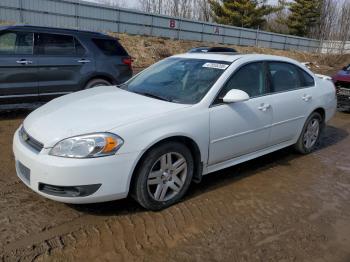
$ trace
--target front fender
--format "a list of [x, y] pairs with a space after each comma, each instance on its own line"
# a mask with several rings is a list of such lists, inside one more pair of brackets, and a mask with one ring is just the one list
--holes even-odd
[[166, 139], [179, 136], [186, 137], [194, 141], [197, 145], [200, 152], [202, 162], [206, 164], [208, 157], [209, 135], [209, 114], [207, 110], [190, 110], [187, 109], [174, 112], [167, 115], [163, 115], [157, 118], [141, 120], [126, 126], [119, 127], [110, 131], [120, 136], [124, 139], [124, 144], [118, 153], [122, 154], [123, 153], [140, 152], [141, 155], [155, 144]]

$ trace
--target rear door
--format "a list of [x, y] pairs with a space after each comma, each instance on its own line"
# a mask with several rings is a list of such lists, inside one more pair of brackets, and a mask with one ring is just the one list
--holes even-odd
[[33, 42], [34, 36], [32, 32], [5, 31], [0, 33], [0, 104], [13, 103], [19, 103], [32, 102], [38, 100], [37, 71], [37, 61], [33, 56]]
[[270, 74], [271, 91], [271, 95], [273, 107], [273, 122], [271, 132], [271, 138], [270, 143], [274, 145], [292, 140], [297, 137], [313, 107], [313, 95], [315, 84], [313, 77], [297, 66], [286, 62], [276, 62], [272, 61], [268, 63], [268, 70]]
[[38, 84], [40, 99], [46, 101], [56, 97], [62, 95], [82, 89], [82, 81], [87, 74], [94, 70], [94, 63], [93, 58], [76, 38], [70, 35], [53, 34], [45, 33], [40, 33], [36, 35], [36, 52], [38, 56], [38, 62], [39, 66], [38, 73]]

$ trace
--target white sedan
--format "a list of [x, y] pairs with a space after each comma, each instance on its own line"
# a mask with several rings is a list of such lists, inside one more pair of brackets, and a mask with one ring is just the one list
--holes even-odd
[[14, 135], [13, 149], [15, 156], [17, 174], [26, 185], [39, 194], [54, 200], [69, 203], [88, 203], [115, 200], [131, 196], [147, 209], [158, 210], [175, 203], [183, 197], [192, 181], [199, 182], [204, 175], [249, 160], [292, 145], [303, 154], [311, 152], [318, 143], [321, 131], [327, 121], [334, 115], [336, 108], [336, 97], [334, 85], [331, 81], [317, 77], [308, 69], [296, 61], [279, 56], [231, 54], [194, 53], [173, 56], [157, 63], [137, 75], [123, 85], [100, 87], [75, 93], [53, 100], [30, 114]]

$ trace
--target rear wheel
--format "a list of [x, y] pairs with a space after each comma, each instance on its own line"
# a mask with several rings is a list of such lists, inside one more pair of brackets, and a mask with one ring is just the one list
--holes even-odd
[[316, 112], [313, 112], [309, 117], [306, 122], [304, 126], [301, 134], [296, 144], [295, 145], [296, 150], [300, 153], [303, 154], [307, 154], [313, 151], [317, 145], [319, 141], [322, 129], [323, 121], [323, 120], [320, 114]]
[[84, 89], [88, 89], [100, 86], [107, 86], [111, 85], [111, 83], [103, 79], [92, 79], [94, 80], [90, 80], [86, 85]]
[[174, 142], [170, 142], [161, 145], [151, 150], [143, 159], [135, 175], [136, 175], [133, 187], [133, 197], [138, 203], [147, 209], [154, 210], [159, 210], [167, 207], [177, 202], [181, 199], [188, 189], [192, 179], [194, 166], [193, 158], [189, 149], [181, 143]]

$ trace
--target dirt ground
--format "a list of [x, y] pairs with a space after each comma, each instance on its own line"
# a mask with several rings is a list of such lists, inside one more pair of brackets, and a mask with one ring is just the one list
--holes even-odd
[[[320, 261], [350, 262], [350, 114], [339, 112], [326, 128], [318, 150], [310, 155], [302, 156], [288, 148], [234, 167], [205, 176], [202, 183], [191, 187], [186, 197], [182, 202], [163, 211], [153, 212], [146, 211], [129, 199], [93, 205], [70, 205], [54, 202], [41, 197], [30, 190], [16, 177], [11, 146], [12, 134], [30, 111], [0, 112], [0, 261], [48, 261], [198, 261]], [[160, 58], [157, 48], [125, 36], [124, 41], [134, 41], [150, 50], [133, 51], [137, 66], [142, 67]], [[296, 53], [307, 58], [299, 57], [299, 61], [317, 61], [321, 66], [317, 69], [322, 73], [333, 73], [343, 60], [330, 65], [319, 57], [311, 60], [314, 55]], [[145, 60], [136, 52], [147, 53]]]
[[78, 206], [62, 204], [45, 199], [29, 190], [16, 176], [10, 142], [13, 134], [27, 113], [27, 111], [1, 114], [0, 127], [0, 157], [1, 161], [0, 178], [0, 259], [4, 261], [45, 261], [49, 260], [62, 261], [82, 260], [89, 261], [263, 261], [350, 261], [350, 136], [350, 113], [338, 113], [325, 130], [322, 141], [317, 151], [309, 155], [302, 156], [295, 153], [289, 148], [234, 167], [206, 176], [201, 184], [192, 186], [184, 201], [161, 212], [150, 212], [142, 209], [130, 199], [100, 204]]

